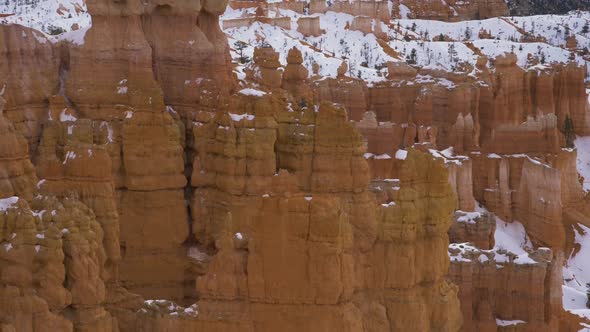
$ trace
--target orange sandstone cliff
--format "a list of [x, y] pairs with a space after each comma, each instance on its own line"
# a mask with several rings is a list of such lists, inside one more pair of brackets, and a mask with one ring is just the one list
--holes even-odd
[[400, 195], [382, 203], [369, 189], [370, 175], [362, 136], [349, 121], [346, 110], [329, 102], [314, 103], [300, 53], [293, 51], [280, 81], [268, 85], [273, 92], [238, 88], [231, 73], [227, 42], [217, 23], [226, 1], [98, 1], [87, 1], [93, 24], [80, 41], [52, 43], [32, 30], [15, 25], [1, 25], [2, 57], [10, 61], [0, 69], [4, 89], [0, 119], [2, 176], [0, 190], [0, 287], [2, 294], [0, 321], [3, 329], [21, 331], [242, 331], [304, 330], [309, 331], [460, 330], [462, 321], [456, 287], [445, 280], [449, 265], [447, 246], [454, 195], [441, 162], [415, 150], [400, 167]]
[[[34, 30], [17, 25], [0, 25], [0, 88], [0, 326], [3, 331], [409, 331], [574, 331], [584, 319], [565, 313], [562, 304], [562, 267], [569, 254], [576, 251], [576, 226], [589, 225], [587, 200], [575, 167], [578, 151], [570, 147], [569, 135], [587, 135], [590, 130], [584, 68], [571, 63], [521, 68], [515, 55], [507, 53], [489, 60], [482, 56], [455, 73], [390, 61], [378, 82], [368, 83], [354, 75], [346, 59], [340, 59], [336, 77], [320, 76], [321, 67], [292, 44], [281, 53], [259, 38], [251, 64], [232, 64], [232, 48], [218, 21], [229, 1], [86, 0], [93, 25], [78, 31], [77, 38], [54, 40]], [[285, 8], [315, 14], [333, 11], [356, 15], [346, 29], [366, 36], [374, 34], [378, 44], [397, 60], [398, 53], [386, 43], [381, 23], [407, 9], [416, 17], [450, 21], [499, 16], [508, 12], [504, 1], [394, 1], [392, 7], [385, 1], [282, 2], [230, 1], [231, 10], [256, 8], [255, 19], [237, 18], [240, 24], [267, 24], [279, 29], [278, 18], [265, 17], [270, 11]], [[326, 33], [317, 16], [298, 18], [298, 32], [312, 39]], [[518, 237], [515, 247], [509, 235]]]

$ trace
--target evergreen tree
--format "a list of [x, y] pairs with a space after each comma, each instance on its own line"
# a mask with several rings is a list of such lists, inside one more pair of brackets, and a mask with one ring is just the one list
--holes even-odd
[[458, 56], [458, 52], [456, 50], [455, 45], [454, 43], [450, 43], [448, 47], [448, 50], [450, 61], [454, 63], [455, 61], [456, 63], [456, 57]]
[[407, 58], [407, 62], [410, 64], [416, 64], [417, 62], [417, 53], [416, 49], [413, 48], [410, 53], [410, 54]]
[[465, 40], [470, 40], [472, 36], [472, 32], [470, 28], [468, 26], [465, 31]]
[[574, 146], [575, 134], [573, 121], [568, 114], [566, 117], [564, 123], [564, 132], [566, 140], [566, 147], [569, 148], [573, 148]]
[[249, 62], [249, 58], [243, 54], [245, 48], [246, 49], [248, 45], [244, 42], [239, 40], [234, 43], [234, 46], [239, 55], [239, 62], [242, 64]]

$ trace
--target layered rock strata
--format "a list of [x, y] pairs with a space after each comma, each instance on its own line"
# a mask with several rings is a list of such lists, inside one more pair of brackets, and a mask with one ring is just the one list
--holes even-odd
[[475, 0], [463, 1], [447, 0], [443, 1], [429, 0], [425, 1], [405, 0], [395, 0], [393, 7], [394, 15], [400, 17], [402, 12], [402, 7], [411, 13], [411, 18], [450, 21], [455, 21], [484, 19], [501, 16], [506, 16], [510, 13], [507, 5], [504, 1], [492, 0]]
[[559, 256], [553, 258], [552, 251], [546, 248], [529, 253], [526, 260], [520, 256], [502, 250], [496, 251], [481, 250], [466, 244], [454, 244], [449, 247], [449, 254], [451, 258], [450, 278], [458, 285], [464, 321], [462, 331], [495, 331], [508, 327], [521, 331], [558, 331], [562, 308], [561, 281], [561, 265], [564, 259]]
[[[294, 48], [286, 56], [286, 68], [280, 68], [279, 54], [268, 48], [257, 49], [243, 81], [237, 82], [232, 76], [227, 42], [217, 23], [226, 1], [94, 1], [87, 3], [94, 24], [80, 41], [53, 45], [31, 30], [16, 26], [1, 26], [0, 38], [6, 41], [3, 53], [12, 66], [0, 66], [7, 120], [0, 117], [0, 162], [5, 170], [0, 175], [0, 220], [4, 220], [0, 254], [3, 328], [19, 330], [158, 331], [166, 330], [345, 331], [429, 330], [450, 331], [465, 330], [492, 330], [508, 321], [517, 329], [554, 331], [560, 322], [560, 270], [568, 236], [565, 225], [586, 222], [582, 190], [575, 174], [575, 152], [563, 149], [566, 118], [573, 119], [575, 133], [584, 134], [589, 129], [583, 69], [570, 65], [523, 71], [512, 55], [498, 57], [491, 66], [479, 61], [472, 78], [390, 62], [386, 81], [370, 85], [348, 76], [345, 60], [336, 78], [309, 77], [301, 52]], [[477, 199], [507, 221], [520, 220], [535, 246], [525, 256], [494, 250], [494, 218], [486, 214], [472, 218]], [[388, 18], [387, 2], [335, 2], [331, 10], [312, 0], [308, 11], [336, 10], [364, 16], [351, 28], [379, 34], [372, 26], [375, 18]], [[446, 3], [460, 15], [494, 15], [493, 2]], [[449, 269], [447, 230], [452, 240], [450, 276], [459, 286], [460, 308], [456, 287], [445, 280]], [[317, 19], [310, 19], [307, 34], [319, 34]], [[147, 297], [174, 300], [145, 301], [127, 289]], [[457, 223], [451, 224], [450, 214], [456, 209]], [[460, 245], [470, 241], [480, 249]]]
[[[6, 218], [2, 241], [7, 256], [2, 261], [3, 289], [11, 294], [1, 308], [3, 325], [18, 330], [150, 331], [211, 329], [271, 331], [277, 329], [319, 331], [338, 329], [350, 331], [399, 329], [457, 331], [462, 323], [455, 288], [444, 279], [449, 263], [446, 251], [453, 193], [441, 162], [414, 150], [399, 168], [400, 196], [379, 203], [370, 191], [364, 143], [343, 109], [330, 103], [315, 103], [301, 53], [293, 48], [279, 81], [272, 52], [256, 55], [256, 66], [269, 69], [262, 79], [273, 94], [251, 88], [238, 91], [232, 77], [227, 44], [216, 19], [225, 8], [225, 2], [128, 2], [92, 1], [87, 4], [94, 23], [80, 41], [55, 45], [34, 40], [30, 46], [9, 42], [7, 58], [29, 48], [43, 54], [38, 65], [4, 68], [0, 74], [7, 78], [8, 114], [20, 115], [19, 109], [30, 103], [41, 109], [27, 128], [14, 119], [0, 121], [0, 131], [7, 143], [0, 152], [8, 168], [1, 186]], [[30, 77], [37, 66], [53, 70], [42, 78], [55, 83], [30, 100], [16, 98], [19, 88], [29, 89], [9, 71], [21, 68], [23, 77]], [[166, 298], [188, 304], [198, 300], [198, 305], [183, 307], [167, 301], [145, 301], [141, 298]], [[3, 27], [10, 37], [21, 28]], [[401, 264], [408, 273], [400, 276], [397, 266]], [[404, 318], [393, 313], [408, 312]]]

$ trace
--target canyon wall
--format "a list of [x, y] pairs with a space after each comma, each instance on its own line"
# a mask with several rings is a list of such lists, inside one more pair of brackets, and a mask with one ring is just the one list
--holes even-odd
[[565, 253], [569, 252], [572, 245], [571, 225], [577, 223], [588, 224], [582, 188], [576, 172], [576, 151], [565, 147], [565, 123], [567, 118], [574, 119], [572, 131], [584, 136], [587, 129], [586, 94], [583, 90], [583, 67], [555, 65], [541, 71], [526, 71], [517, 67], [515, 59], [508, 55], [497, 58], [492, 68], [480, 67], [481, 73], [475, 80], [446, 73], [414, 69], [404, 65], [396, 65], [389, 81], [364, 88], [365, 93], [338, 95], [338, 87], [350, 85], [351, 78], [339, 78], [332, 82], [320, 81], [314, 87], [317, 96], [347, 105], [365, 105], [371, 112], [349, 112], [366, 141], [372, 185], [393, 193], [398, 183], [400, 152], [410, 147], [429, 152], [443, 161], [448, 171], [448, 182], [456, 194], [456, 220], [467, 219], [480, 203], [508, 223], [520, 222], [532, 244], [525, 263], [517, 254], [494, 248], [495, 217], [487, 217], [467, 222], [454, 222], [449, 234], [452, 243], [448, 250], [451, 258], [450, 278], [458, 285], [464, 320], [463, 331], [495, 331], [498, 327], [529, 331], [550, 331], [574, 329], [576, 319], [562, 310], [561, 273]]
[[450, 21], [455, 21], [483, 19], [500, 16], [507, 16], [509, 13], [508, 5], [503, 1], [497, 0], [475, 0], [463, 1], [447, 0], [443, 1], [433, 0], [422, 1], [408, 0], [393, 0], [394, 15], [401, 18], [403, 10], [408, 10], [409, 14], [407, 18], [424, 19]]
[[[379, 203], [369, 189], [369, 174], [362, 137], [348, 120], [346, 110], [329, 102], [314, 104], [301, 54], [294, 50], [279, 84], [271, 85], [275, 93], [260, 97], [240, 94], [231, 73], [227, 41], [219, 29], [218, 18], [226, 4], [217, 2], [138, 2], [87, 1], [93, 26], [74, 42], [51, 43], [16, 25], [0, 27], [7, 42], [3, 55], [15, 63], [0, 70], [7, 104], [0, 126], [3, 135], [2, 160], [8, 171], [2, 177], [2, 292], [7, 292], [1, 309], [3, 328], [27, 331], [60, 330], [110, 331], [217, 330], [324, 330], [370, 331], [399, 329], [457, 331], [462, 322], [456, 288], [445, 280], [449, 262], [446, 251], [454, 195], [442, 163], [416, 150], [400, 168], [401, 197]], [[30, 41], [15, 40], [17, 35], [31, 34]], [[310, 101], [307, 106], [294, 102], [302, 97]], [[161, 297], [178, 302], [148, 300]]]
[[[0, 25], [0, 55], [9, 61], [0, 65], [0, 288], [0, 325], [8, 331], [157, 331], [176, 330], [199, 331], [398, 331], [459, 331], [509, 329], [550, 332], [578, 320], [564, 317], [561, 302], [561, 269], [567, 248], [573, 247], [570, 224], [590, 224], [576, 168], [576, 151], [566, 147], [566, 121], [572, 119], [574, 134], [586, 135], [589, 130], [584, 69], [572, 64], [522, 70], [513, 55], [498, 56], [490, 66], [481, 58], [469, 76], [389, 62], [387, 78], [372, 84], [347, 76], [348, 64], [342, 60], [336, 77], [310, 76], [305, 57], [295, 46], [281, 55], [268, 46], [254, 49], [253, 63], [244, 67], [245, 78], [237, 79], [227, 40], [218, 23], [228, 1], [87, 1], [93, 24], [71, 41], [51, 41], [34, 30], [15, 25]], [[494, 1], [405, 3], [393, 4], [394, 16], [403, 4], [422, 17], [449, 20], [504, 15], [506, 8]], [[388, 2], [333, 2], [332, 9], [312, 0], [309, 11], [337, 10], [363, 16], [354, 20], [351, 28], [372, 34], [373, 18], [389, 19]], [[515, 227], [521, 223], [530, 248], [516, 254], [495, 246], [497, 226]], [[318, 19], [302, 19], [299, 26], [305, 36], [323, 35]], [[482, 213], [480, 203], [506, 223], [501, 225], [491, 213]], [[231, 3], [237, 8], [250, 6], [241, 1]], [[283, 5], [298, 9], [299, 1]]]

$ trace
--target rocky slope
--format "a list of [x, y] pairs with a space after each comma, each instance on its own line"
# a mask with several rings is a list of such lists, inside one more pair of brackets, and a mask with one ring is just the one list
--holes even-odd
[[586, 11], [590, 9], [590, 5], [587, 1], [579, 0], [554, 1], [548, 0], [532, 0], [480, 1], [476, 0], [462, 1], [445, 0], [441, 1], [435, 1], [395, 0], [393, 3], [394, 8], [399, 7], [397, 14], [403, 17], [421, 19], [431, 19], [447, 21], [458, 21], [472, 19], [485, 19], [493, 17], [510, 15], [513, 16], [523, 16], [557, 14], [565, 14], [574, 10], [582, 10]]
[[[44, 20], [32, 19], [23, 6], [4, 22], [20, 22], [44, 31], [13, 24], [0, 24], [0, 101], [0, 290], [0, 326], [7, 331], [352, 331], [522, 331], [576, 331], [590, 322], [585, 303], [587, 232], [590, 225], [588, 200], [577, 171], [584, 172], [588, 146], [575, 136], [588, 135], [590, 123], [586, 88], [584, 12], [533, 23], [531, 18], [507, 18], [451, 23], [395, 18], [403, 7], [424, 17], [454, 21], [503, 15], [507, 9], [490, 2], [444, 2], [445, 8], [426, 2], [333, 2], [173, 1], [93, 1], [52, 6]], [[571, 21], [568, 36], [553, 34], [553, 24], [561, 27]], [[50, 36], [47, 22], [71, 31]]]
[[586, 11], [590, 9], [590, 5], [587, 1], [573, 0], [560, 1], [558, 2], [543, 0], [508, 0], [507, 2], [511, 15], [525, 16], [528, 15], [555, 14], [564, 14], [572, 10], [584, 10]]

